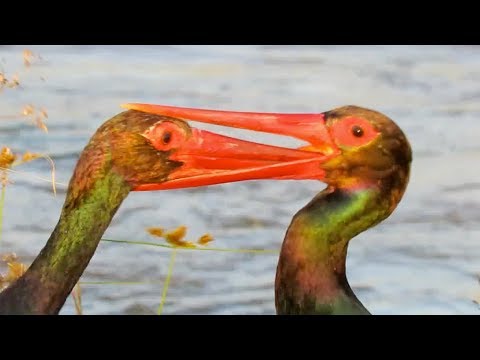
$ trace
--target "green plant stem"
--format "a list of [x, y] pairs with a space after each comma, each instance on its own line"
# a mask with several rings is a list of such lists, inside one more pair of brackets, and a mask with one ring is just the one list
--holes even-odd
[[164, 305], [171, 277], [173, 272], [173, 268], [176, 256], [177, 250], [175, 247], [172, 251], [169, 264], [167, 276], [165, 280], [160, 304], [159, 305], [157, 312], [158, 315], [161, 315], [163, 310]]
[[122, 243], [138, 245], [145, 245], [154, 246], [173, 249], [182, 250], [187, 250], [210, 251], [230, 252], [237, 253], [261, 253], [274, 254], [278, 254], [279, 252], [278, 250], [268, 249], [236, 249], [220, 248], [198, 247], [177, 247], [169, 245], [143, 241], [118, 240], [110, 239], [102, 239], [102, 241], [107, 242]]
[[6, 187], [7, 186], [3, 185], [2, 188], [0, 195], [0, 245], [1, 243], [1, 239], [3, 227], [3, 212], [5, 199]]
[[156, 280], [153, 280], [149, 281], [82, 281], [78, 283], [83, 286], [94, 285], [138, 285], [153, 284], [157, 284], [162, 282], [157, 280]]

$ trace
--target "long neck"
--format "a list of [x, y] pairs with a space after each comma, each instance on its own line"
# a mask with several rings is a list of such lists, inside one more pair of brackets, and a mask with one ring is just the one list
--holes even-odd
[[346, 277], [345, 265], [349, 240], [358, 234], [386, 218], [392, 210], [378, 188], [366, 187], [353, 190], [346, 190], [327, 188], [296, 214], [288, 230], [283, 244], [277, 269], [275, 289], [275, 301], [278, 314], [370, 314], [357, 298], [350, 287]]
[[[86, 174], [76, 171], [78, 178], [72, 178], [67, 197], [59, 221], [45, 246], [24, 275], [0, 294], [0, 314], [57, 314], [60, 310], [69, 294], [79, 279], [93, 255], [102, 236], [118, 208], [131, 189], [122, 177], [112, 172], [103, 173], [93, 181], [81, 176], [93, 176], [93, 173]], [[79, 182], [87, 185], [85, 192], [78, 190]]]

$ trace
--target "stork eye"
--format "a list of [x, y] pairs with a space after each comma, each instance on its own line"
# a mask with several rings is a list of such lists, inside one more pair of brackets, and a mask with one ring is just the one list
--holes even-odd
[[169, 131], [167, 131], [163, 134], [162, 139], [163, 143], [166, 145], [170, 142], [172, 137], [172, 133]]
[[334, 140], [339, 146], [354, 147], [359, 147], [368, 144], [380, 134], [369, 121], [362, 117], [351, 116], [337, 120], [331, 125], [330, 132]]
[[176, 123], [171, 121], [160, 120], [152, 126], [146, 131], [141, 135], [145, 136], [157, 150], [163, 151], [167, 151], [181, 147], [183, 143], [187, 140], [188, 136], [187, 131], [189, 131], [188, 124], [183, 127]]
[[364, 135], [364, 131], [363, 130], [360, 126], [356, 125], [355, 124], [352, 128], [352, 134], [356, 137], [362, 137]]

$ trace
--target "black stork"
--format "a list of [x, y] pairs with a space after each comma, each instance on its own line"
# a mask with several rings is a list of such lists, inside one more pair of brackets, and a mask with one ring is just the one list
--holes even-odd
[[122, 202], [131, 191], [160, 190], [170, 188], [183, 188], [210, 185], [233, 181], [239, 177], [243, 179], [257, 179], [287, 175], [296, 169], [297, 163], [307, 162], [318, 155], [309, 152], [287, 149], [244, 141], [193, 128], [182, 120], [131, 110], [119, 114], [104, 123], [92, 137], [80, 156], [70, 181], [59, 220], [47, 243], [25, 273], [0, 294], [0, 314], [57, 314], [90, 261], [102, 236]]
[[[124, 104], [126, 108], [183, 119], [290, 136], [306, 141], [306, 145], [296, 150], [318, 155], [318, 157], [301, 162], [292, 160], [289, 173], [283, 176], [272, 175], [271, 168], [265, 167], [265, 178], [286, 179], [316, 179], [324, 182], [328, 185], [294, 216], [285, 236], [278, 263], [275, 284], [275, 306], [278, 314], [370, 314], [352, 291], [346, 276], [346, 260], [348, 244], [353, 237], [385, 220], [394, 210], [402, 198], [408, 184], [412, 154], [410, 144], [401, 129], [388, 117], [376, 111], [356, 106], [346, 106], [318, 114], [291, 114], [239, 112], [197, 109], [145, 104]], [[242, 174], [236, 174], [229, 181], [249, 180]], [[287, 169], [288, 164], [284, 162], [283, 167]]]

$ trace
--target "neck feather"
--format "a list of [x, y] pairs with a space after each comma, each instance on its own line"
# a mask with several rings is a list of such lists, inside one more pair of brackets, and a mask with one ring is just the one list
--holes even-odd
[[306, 206], [296, 214], [288, 230], [282, 248], [278, 265], [275, 288], [277, 313], [282, 314], [368, 314], [368, 312], [354, 294], [347, 281], [345, 269], [348, 243], [350, 239], [386, 218], [393, 210], [387, 197], [382, 196], [382, 192], [378, 187], [366, 187], [347, 190], [328, 188], [321, 192]]
[[[117, 210], [130, 191], [130, 187], [121, 176], [103, 166], [84, 165], [79, 163], [70, 183], [68, 194], [59, 220], [46, 245], [24, 275], [0, 294], [0, 313], [11, 314], [57, 314], [60, 310], [69, 294], [79, 279], [93, 255], [102, 236]], [[96, 170], [84, 172], [85, 169]]]

